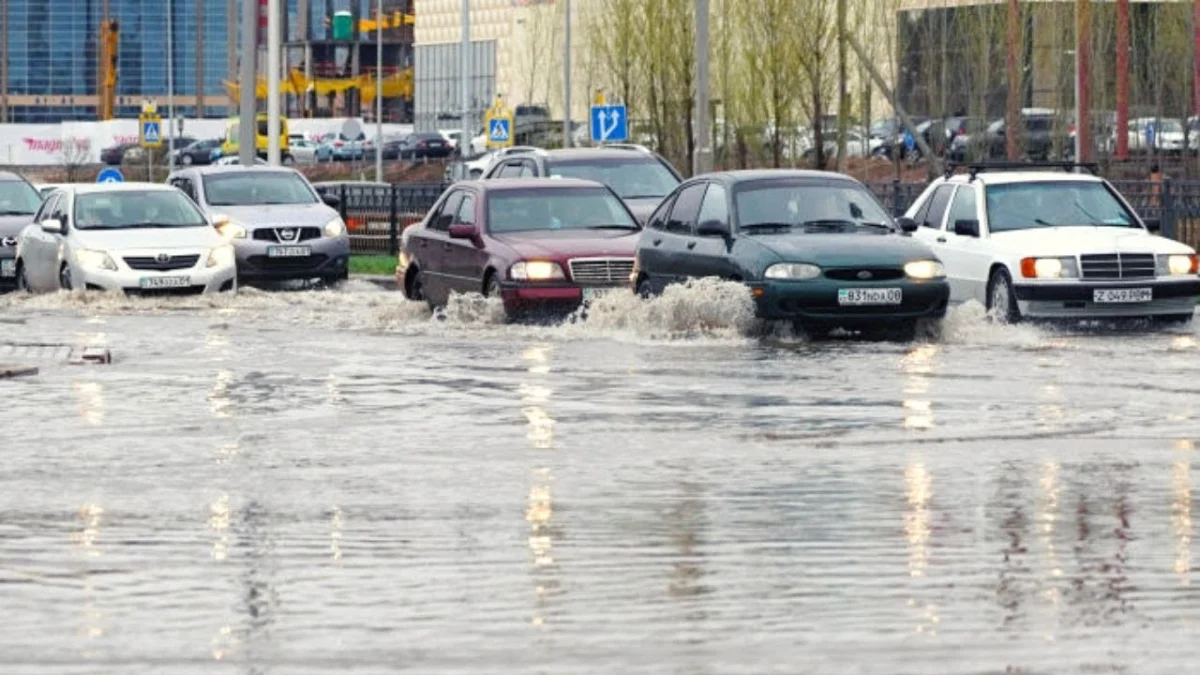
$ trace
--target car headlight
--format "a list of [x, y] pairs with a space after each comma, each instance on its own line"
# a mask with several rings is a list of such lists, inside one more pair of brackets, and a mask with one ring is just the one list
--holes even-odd
[[1036, 258], [1030, 257], [1021, 260], [1021, 273], [1026, 278], [1048, 279], [1071, 278], [1078, 278], [1079, 274], [1077, 260], [1073, 257], [1056, 257]]
[[907, 263], [904, 267], [905, 274], [911, 279], [926, 280], [945, 278], [945, 269], [943, 263], [933, 260], [920, 260]]
[[1158, 256], [1158, 276], [1175, 276], [1194, 275], [1198, 273], [1198, 257], [1194, 254], [1176, 254], [1172, 255], [1162, 255]]
[[342, 219], [338, 217], [326, 224], [323, 229], [325, 237], [338, 237], [344, 235], [347, 230], [346, 225]]
[[510, 269], [509, 274], [510, 278], [519, 281], [541, 281], [566, 279], [560, 265], [554, 262], [544, 261], [523, 261], [514, 264]]
[[211, 249], [206, 265], [208, 268], [232, 266], [235, 264], [235, 257], [234, 248], [230, 245], [224, 245]]
[[103, 251], [84, 249], [79, 249], [74, 252], [75, 260], [81, 267], [102, 270], [117, 271], [117, 266], [109, 254]]
[[770, 266], [764, 271], [764, 278], [775, 280], [807, 280], [817, 278], [821, 273], [821, 268], [815, 265], [803, 263], [778, 263]]
[[225, 238], [230, 240], [235, 239], [245, 239], [248, 235], [248, 230], [243, 226], [231, 221], [220, 224], [217, 228], [219, 233]]

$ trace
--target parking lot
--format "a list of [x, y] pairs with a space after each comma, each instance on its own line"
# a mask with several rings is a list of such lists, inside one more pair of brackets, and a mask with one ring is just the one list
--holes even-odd
[[[42, 369], [37, 376], [2, 381], [9, 452], [0, 483], [0, 575], [7, 607], [24, 618], [0, 633], [10, 672], [395, 672], [477, 672], [503, 662], [514, 672], [796, 672], [801, 664], [826, 673], [853, 662], [856, 672], [1032, 672], [1184, 673], [1195, 657], [1193, 518], [1200, 342], [1195, 330], [1069, 329], [992, 325], [977, 305], [952, 310], [943, 338], [906, 344], [834, 340], [818, 343], [754, 325], [749, 298], [739, 285], [708, 283], [645, 301], [620, 292], [597, 301], [585, 319], [552, 326], [504, 325], [495, 302], [459, 297], [441, 316], [361, 281], [339, 291], [266, 293], [248, 289], [234, 297], [141, 299], [102, 295], [0, 296], [0, 359], [21, 357]], [[111, 349], [112, 365], [66, 365], [64, 355], [86, 347]]]

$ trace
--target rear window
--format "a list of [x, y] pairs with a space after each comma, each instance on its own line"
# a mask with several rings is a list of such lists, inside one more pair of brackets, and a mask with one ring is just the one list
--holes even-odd
[[621, 199], [661, 198], [673, 191], [681, 181], [661, 162], [655, 158], [636, 155], [629, 157], [598, 158], [574, 160], [555, 160], [547, 164], [549, 176], [591, 180], [609, 186]]
[[494, 234], [518, 232], [601, 229], [621, 229], [638, 230], [638, 226], [622, 203], [607, 190], [583, 187], [578, 188], [509, 190], [495, 191], [487, 196], [487, 230]]

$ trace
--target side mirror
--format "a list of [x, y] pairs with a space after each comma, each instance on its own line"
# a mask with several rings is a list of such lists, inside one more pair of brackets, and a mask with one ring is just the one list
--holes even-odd
[[717, 220], [710, 220], [699, 223], [696, 233], [700, 236], [712, 236], [729, 237], [731, 233], [730, 228], [728, 224]]
[[957, 235], [979, 238], [980, 234], [979, 220], [956, 220], [954, 224], [954, 233]]
[[919, 227], [918, 223], [911, 218], [905, 217], [900, 217], [895, 219], [897, 224], [904, 233], [912, 233], [917, 231]]
[[1144, 218], [1143, 221], [1148, 231], [1155, 233], [1160, 233], [1162, 228], [1161, 225], [1161, 220], [1158, 218]]
[[44, 231], [50, 233], [63, 233], [64, 231], [63, 223], [57, 219], [47, 219], [42, 222], [41, 226]]
[[210, 217], [210, 221], [214, 228], [219, 228], [231, 222], [231, 218], [227, 215], [223, 214], [215, 214]]
[[450, 238], [455, 239], [462, 239], [473, 240], [477, 238], [478, 234], [478, 230], [474, 224], [455, 223], [450, 226], [448, 232]]
[[339, 197], [335, 195], [329, 194], [322, 194], [321, 197], [323, 203], [332, 208], [336, 209], [340, 207], [341, 201]]

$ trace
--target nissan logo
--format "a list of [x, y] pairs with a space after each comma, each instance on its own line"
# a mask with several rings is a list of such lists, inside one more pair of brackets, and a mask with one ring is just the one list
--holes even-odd
[[14, 237], [4, 237], [6, 238], [0, 239], [0, 243], [5, 247], [15, 247], [17, 243], [17, 239]]
[[281, 237], [286, 240], [290, 240], [294, 239], [296, 235], [296, 231], [292, 229], [283, 229], [280, 233]]
[[874, 276], [872, 272], [868, 270], [862, 270], [857, 273], [857, 278], [861, 280], [868, 280], [873, 278]]
[[171, 256], [165, 253], [161, 253], [156, 256], [156, 261], [159, 263], [167, 263], [171, 260]]

